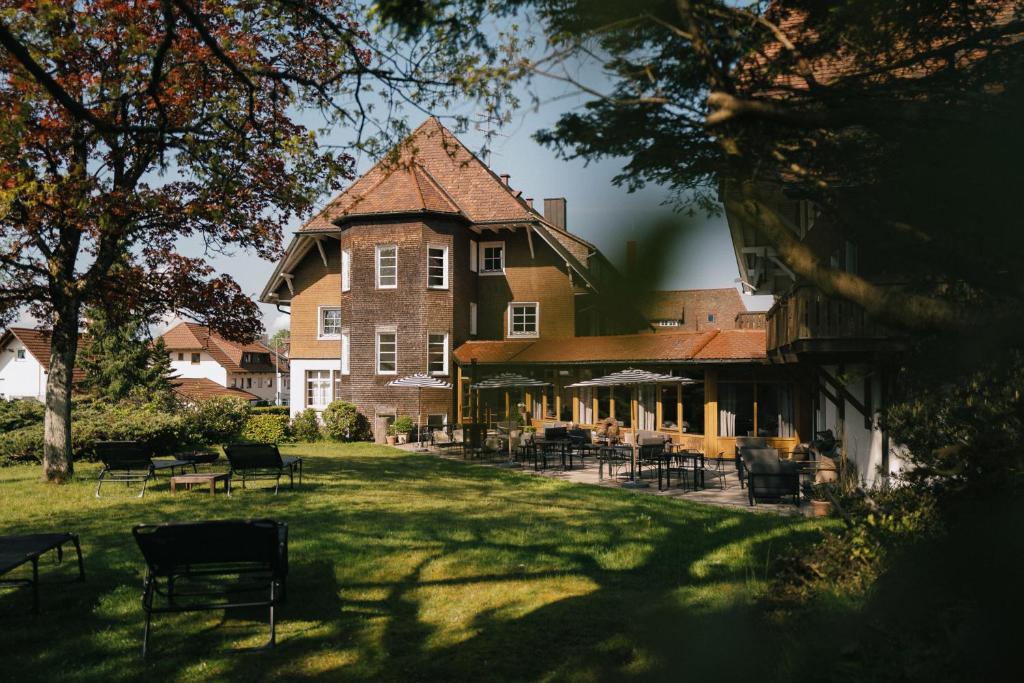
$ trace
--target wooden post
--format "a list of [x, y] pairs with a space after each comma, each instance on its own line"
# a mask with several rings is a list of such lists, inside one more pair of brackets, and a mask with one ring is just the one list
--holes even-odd
[[758, 426], [758, 383], [755, 381], [753, 385], [753, 389], [752, 393], [753, 397], [753, 432], [756, 437], [759, 433]]
[[718, 371], [714, 368], [705, 369], [705, 412], [704, 429], [705, 433], [704, 442], [705, 454], [717, 455], [719, 451], [718, 432]]
[[683, 408], [683, 389], [682, 384], [676, 384], [676, 418], [677, 430], [679, 433], [683, 433], [683, 417], [684, 413]]
[[661, 388], [659, 385], [655, 385], [655, 394], [656, 402], [655, 406], [656, 418], [656, 430], [661, 432], [663, 424], [663, 412]]
[[580, 412], [579, 389], [572, 389], [572, 419], [575, 424], [580, 424]]
[[595, 425], [599, 420], [598, 413], [599, 403], [599, 399], [598, 390], [596, 387], [591, 390], [592, 400], [592, 418]]
[[456, 385], [457, 397], [456, 401], [457, 407], [456, 416], [456, 424], [463, 424], [463, 372], [461, 366], [457, 366], [457, 380]]
[[609, 417], [612, 419], [616, 419], [616, 407], [614, 393], [614, 387], [609, 387]]
[[541, 419], [547, 419], [547, 413], [548, 399], [547, 395], [546, 388], [542, 394], [541, 402], [542, 412]]

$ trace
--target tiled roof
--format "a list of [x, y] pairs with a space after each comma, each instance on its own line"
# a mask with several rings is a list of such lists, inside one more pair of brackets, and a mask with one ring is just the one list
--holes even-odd
[[639, 305], [641, 310], [649, 320], [687, 320], [703, 311], [713, 311], [721, 314], [719, 322], [731, 326], [737, 314], [747, 310], [737, 289], [731, 288], [709, 289], [674, 290], [655, 291], [645, 296]]
[[459, 214], [474, 223], [534, 221], [538, 216], [522, 200], [435, 118], [431, 117], [418, 127], [394, 152], [379, 162], [327, 205], [323, 210], [303, 226], [302, 232], [336, 229], [333, 222], [345, 216], [432, 212]]
[[[0, 344], [6, 345], [9, 336], [15, 337], [25, 346], [27, 350], [39, 363], [45, 372], [49, 372], [49, 368], [51, 353], [50, 330], [17, 327], [13, 327], [8, 329], [0, 339]], [[85, 379], [84, 371], [75, 366], [73, 370], [73, 382], [78, 383]], [[80, 350], [84, 342], [84, 335], [79, 335], [78, 345]]]
[[581, 337], [566, 339], [541, 339], [534, 341], [515, 340], [497, 341], [468, 341], [454, 350], [455, 359], [462, 365], [470, 364], [474, 360], [481, 364], [581, 363], [623, 362], [644, 363], [691, 361], [728, 361], [761, 360], [766, 357], [766, 335], [764, 330], [714, 330], [698, 332]]
[[192, 322], [182, 322], [164, 333], [162, 337], [165, 347], [169, 350], [205, 350], [215, 360], [230, 372], [237, 373], [266, 373], [275, 371], [272, 359], [262, 362], [243, 362], [243, 353], [254, 353], [272, 357], [272, 351], [261, 343], [238, 344], [213, 333], [206, 327]]
[[171, 381], [176, 393], [186, 398], [197, 400], [202, 400], [214, 397], [231, 397], [240, 398], [246, 401], [257, 401], [262, 399], [256, 395], [237, 388], [223, 386], [207, 378], [176, 378]]

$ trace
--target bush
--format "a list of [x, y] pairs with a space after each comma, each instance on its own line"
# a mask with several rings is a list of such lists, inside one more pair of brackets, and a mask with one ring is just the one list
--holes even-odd
[[189, 405], [183, 413], [192, 433], [192, 438], [196, 441], [207, 444], [222, 444], [231, 442], [239, 438], [251, 413], [251, 407], [244, 401], [234, 397], [215, 397]]
[[407, 416], [400, 416], [390, 426], [388, 430], [388, 434], [407, 434], [411, 432], [413, 428], [413, 422], [411, 417]]
[[96, 403], [75, 409], [72, 414], [72, 448], [76, 458], [94, 458], [91, 448], [92, 442], [100, 440], [123, 440], [138, 441], [146, 445], [156, 454], [168, 454], [187, 448], [196, 441], [194, 426], [189, 422], [189, 413], [170, 413], [150, 405], [137, 405], [129, 403], [111, 405], [103, 402]]
[[359, 413], [355, 405], [344, 401], [339, 400], [331, 403], [325, 410], [323, 414], [324, 432], [327, 437], [339, 441], [348, 441], [365, 440], [369, 432], [369, 424], [365, 417]]
[[43, 423], [44, 415], [44, 404], [32, 399], [17, 399], [13, 400], [0, 400], [0, 432], [8, 432], [20, 429], [31, 425]]
[[320, 439], [321, 435], [319, 421], [315, 410], [311, 408], [307, 408], [297, 415], [292, 422], [292, 432], [295, 438], [300, 441], [315, 441]]
[[260, 414], [281, 415], [289, 416], [290, 411], [288, 406], [264, 405], [257, 405], [251, 409], [251, 414], [256, 415]]
[[0, 467], [24, 462], [41, 462], [43, 447], [43, 427], [41, 423], [23, 427], [4, 433], [0, 440]]
[[288, 415], [258, 413], [250, 416], [246, 422], [242, 432], [242, 437], [247, 441], [266, 443], [280, 443], [289, 439], [290, 433], [290, 421]]

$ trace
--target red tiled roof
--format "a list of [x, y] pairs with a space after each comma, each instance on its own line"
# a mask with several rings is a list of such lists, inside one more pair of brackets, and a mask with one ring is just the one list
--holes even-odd
[[[270, 357], [274, 354], [269, 348], [260, 343], [238, 344], [213, 333], [206, 327], [192, 322], [182, 322], [164, 333], [161, 337], [167, 350], [204, 350], [229, 372], [240, 373], [263, 373], [275, 371], [272, 359], [265, 362], [243, 362], [243, 353], [256, 353]], [[282, 372], [286, 371], [287, 367], [282, 367]]]
[[214, 397], [231, 397], [240, 398], [246, 401], [257, 401], [262, 399], [256, 395], [237, 388], [223, 386], [207, 378], [173, 378], [172, 383], [175, 392], [183, 397], [196, 400], [202, 400]]
[[[10, 336], [15, 337], [25, 346], [27, 350], [39, 363], [44, 371], [49, 372], [49, 368], [51, 353], [50, 330], [17, 327], [13, 327], [8, 329], [0, 339], [0, 345], [6, 345]], [[73, 370], [73, 382], [78, 383], [85, 379], [85, 372], [76, 366]], [[79, 350], [84, 345], [84, 335], [80, 334], [78, 342]]]
[[483, 364], [579, 363], [619, 362], [728, 361], [759, 360], [766, 358], [766, 335], [764, 330], [713, 330], [696, 332], [583, 337], [556, 339], [488, 341], [469, 341], [456, 348], [453, 355], [460, 364], [465, 365], [474, 361]]
[[379, 162], [302, 227], [301, 232], [336, 229], [334, 221], [346, 216], [433, 212], [457, 214], [474, 223], [535, 221], [539, 216], [435, 118], [431, 117], [422, 124], [387, 157]]

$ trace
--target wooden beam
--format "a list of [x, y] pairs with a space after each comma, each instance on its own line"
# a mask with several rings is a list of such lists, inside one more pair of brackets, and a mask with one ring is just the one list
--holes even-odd
[[327, 256], [322, 243], [322, 239], [318, 237], [315, 239], [315, 243], [321, 256], [325, 268], [328, 268], [328, 261]]
[[842, 397], [864, 416], [868, 415], [868, 409], [823, 368], [819, 366], [817, 369], [823, 379], [836, 391], [838, 395]]
[[532, 238], [533, 227], [527, 227], [526, 233], [531, 257], [531, 259], [535, 259], [535, 253]]
[[293, 282], [293, 274], [283, 273], [282, 272], [281, 277], [284, 278], [289, 289], [291, 294], [294, 296], [295, 292]]

